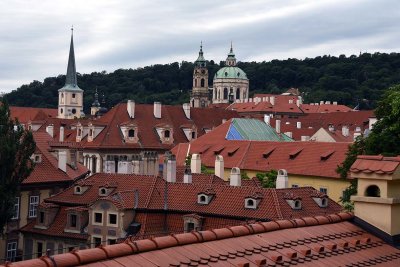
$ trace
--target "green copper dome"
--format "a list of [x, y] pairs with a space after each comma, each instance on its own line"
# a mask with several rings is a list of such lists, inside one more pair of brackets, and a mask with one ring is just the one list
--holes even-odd
[[239, 67], [233, 66], [229, 66], [221, 68], [216, 74], [215, 73], [214, 79], [219, 78], [229, 78], [248, 80], [246, 73], [241, 69]]

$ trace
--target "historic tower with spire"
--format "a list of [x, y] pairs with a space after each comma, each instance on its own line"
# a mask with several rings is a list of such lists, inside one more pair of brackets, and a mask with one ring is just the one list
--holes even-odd
[[58, 110], [58, 118], [70, 119], [79, 118], [84, 116], [83, 109], [83, 90], [78, 87], [75, 60], [73, 38], [73, 29], [71, 29], [71, 39], [69, 55], [65, 86], [58, 90], [59, 95]]
[[190, 102], [191, 107], [207, 107], [210, 103], [209, 99], [208, 78], [208, 70], [206, 67], [206, 61], [203, 55], [202, 45], [201, 43], [198, 59], [194, 62], [195, 66], [193, 74], [193, 85], [191, 93]]

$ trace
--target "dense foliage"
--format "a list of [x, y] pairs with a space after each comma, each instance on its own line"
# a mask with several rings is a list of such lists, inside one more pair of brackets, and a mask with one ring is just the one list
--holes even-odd
[[[393, 156], [400, 155], [400, 85], [396, 85], [386, 90], [381, 101], [379, 101], [375, 114], [378, 120], [374, 125], [370, 134], [366, 137], [359, 137], [354, 143], [349, 146], [349, 150], [346, 155], [346, 158], [342, 164], [338, 166], [337, 171], [342, 178], [347, 178], [351, 166], [355, 161], [358, 155], [366, 154], [369, 155], [376, 155], [381, 154], [387, 156]], [[350, 200], [351, 195], [357, 194], [357, 180], [352, 180], [351, 185], [345, 190], [341, 201], [348, 209], [352, 208]]]
[[[259, 93], [280, 93], [292, 87], [298, 87], [303, 94], [306, 102], [316, 102], [322, 100], [336, 101], [353, 107], [359, 103], [366, 108], [374, 108], [384, 89], [400, 82], [400, 53], [394, 53], [389, 54], [379, 53], [371, 54], [365, 53], [358, 56], [347, 57], [343, 55], [338, 57], [326, 56], [303, 59], [273, 60], [269, 62], [239, 62], [238, 66], [244, 70], [250, 80], [250, 94]], [[134, 69], [119, 69], [111, 73], [101, 72], [95, 72], [88, 74], [78, 75], [78, 85], [85, 90], [84, 105], [87, 113], [92, 103], [96, 86], [100, 93], [105, 93], [107, 106], [111, 107], [120, 102], [132, 99], [140, 103], [151, 103], [158, 100], [166, 104], [175, 104], [187, 102], [192, 85], [193, 64], [188, 62], [157, 65]], [[10, 104], [18, 106], [57, 107], [58, 90], [64, 85], [65, 79], [64, 75], [59, 76], [46, 78], [43, 82], [34, 81], [28, 85], [24, 85], [6, 96]], [[209, 84], [211, 87], [214, 74], [225, 63], [216, 64], [211, 60], [208, 64], [209, 74]]]
[[10, 112], [7, 102], [4, 102], [0, 97], [0, 216], [0, 234], [3, 232], [3, 228], [6, 223], [14, 214], [14, 204], [19, 191], [19, 187], [21, 183], [30, 173], [32, 171], [33, 163], [30, 158], [35, 149], [35, 143], [31, 132], [24, 130], [20, 124], [10, 119]]
[[276, 188], [276, 181], [278, 172], [275, 170], [271, 170], [265, 173], [258, 173], [257, 172], [256, 177], [260, 182], [263, 188]]

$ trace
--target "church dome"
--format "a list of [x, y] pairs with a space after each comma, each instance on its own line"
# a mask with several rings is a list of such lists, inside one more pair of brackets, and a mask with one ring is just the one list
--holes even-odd
[[237, 79], [248, 80], [246, 73], [241, 69], [239, 67], [233, 66], [226, 66], [217, 71], [217, 72], [214, 77], [214, 79], [222, 79], [226, 78], [227, 79]]

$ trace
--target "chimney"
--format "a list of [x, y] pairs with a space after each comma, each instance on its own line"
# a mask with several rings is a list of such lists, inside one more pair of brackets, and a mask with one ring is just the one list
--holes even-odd
[[330, 101], [326, 101], [325, 104], [330, 105], [331, 102]]
[[161, 102], [154, 102], [154, 117], [160, 119], [161, 117]]
[[324, 103], [324, 101], [320, 101], [320, 105], [323, 105]]
[[184, 183], [192, 183], [192, 176], [190, 168], [186, 168], [184, 172], [184, 178], [183, 176]]
[[224, 124], [227, 120], [226, 119], [222, 119], [222, 124]]
[[62, 126], [60, 126], [59, 136], [59, 140], [60, 142], [64, 142], [64, 127]]
[[291, 138], [292, 138], [292, 132], [285, 132], [284, 134]]
[[215, 161], [215, 175], [221, 178], [222, 179], [224, 179], [224, 160], [222, 155], [217, 155]]
[[349, 136], [349, 127], [345, 125], [343, 126], [342, 127], [342, 135], [346, 137]]
[[134, 118], [135, 112], [135, 104], [134, 100], [128, 100], [127, 103], [127, 111], [130, 118]]
[[301, 100], [299, 99], [296, 100], [296, 104], [299, 108], [301, 104]]
[[270, 116], [268, 114], [264, 114], [264, 122], [268, 125], [270, 125]]
[[175, 155], [170, 155], [167, 161], [167, 176], [166, 178], [167, 182], [174, 183], [176, 182], [176, 160]]
[[299, 121], [296, 123], [297, 129], [301, 129], [301, 122]]
[[231, 169], [230, 178], [230, 186], [241, 186], [241, 176], [240, 169], [237, 167], [235, 167]]
[[184, 103], [183, 106], [183, 110], [185, 114], [186, 118], [190, 120], [191, 119], [190, 114], [190, 104], [188, 103]]
[[67, 152], [65, 151], [59, 151], [58, 154], [58, 168], [62, 170], [64, 172], [66, 172], [67, 158]]
[[280, 127], [281, 125], [281, 121], [280, 120], [276, 120], [275, 122], [276, 126], [275, 124], [276, 132], [279, 134], [281, 131]]
[[375, 117], [370, 117], [368, 118], [369, 124], [369, 130], [372, 130], [373, 126], [377, 121], [377, 118]]
[[277, 171], [279, 172], [278, 173], [276, 183], [276, 189], [288, 188], [288, 178], [287, 171], [285, 169], [281, 169]]
[[191, 173], [201, 173], [201, 158], [199, 154], [193, 154], [191, 160]]
[[289, 104], [293, 104], [293, 99], [289, 99]]
[[329, 124], [328, 129], [330, 132], [334, 132], [335, 130], [334, 125], [333, 124]]
[[272, 96], [270, 98], [270, 103], [273, 105], [275, 105], [275, 98], [276, 97]]
[[335, 101], [334, 100], [333, 105], [337, 105], [338, 103], [339, 102]]
[[53, 139], [54, 135], [54, 126], [53, 124], [49, 124], [46, 128], [46, 131]]

